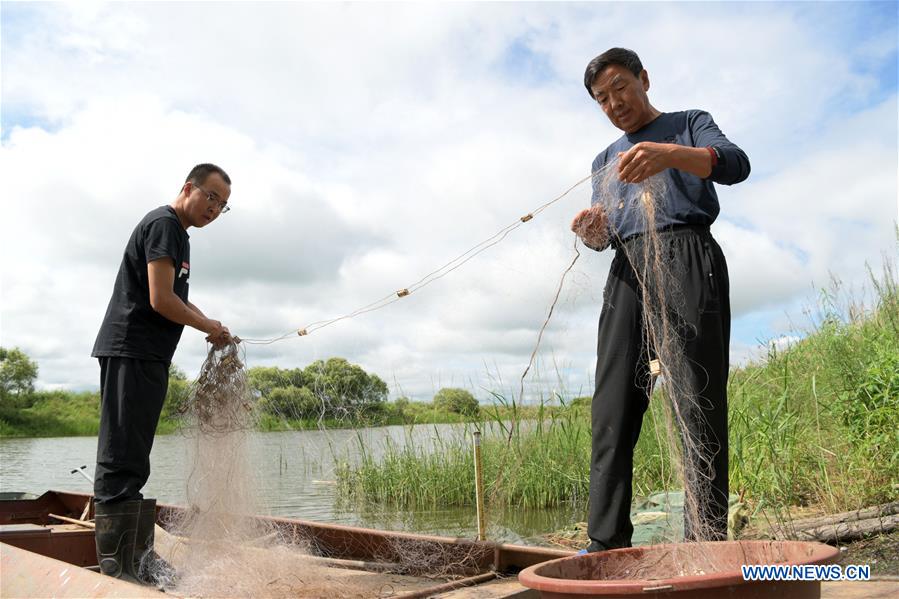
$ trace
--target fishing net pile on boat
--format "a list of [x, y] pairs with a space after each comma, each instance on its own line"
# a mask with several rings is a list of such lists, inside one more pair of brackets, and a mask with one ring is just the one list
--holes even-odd
[[463, 545], [447, 549], [425, 541], [385, 537], [374, 546], [366, 548], [367, 563], [325, 556], [318, 545], [289, 522], [257, 517], [263, 510], [250, 441], [257, 422], [254, 403], [248, 387], [244, 359], [236, 343], [210, 350], [186, 403], [182, 432], [188, 441], [186, 492], [187, 509], [162, 513], [164, 529], [157, 529], [156, 551], [176, 569], [173, 577], [168, 570], [156, 572], [162, 587], [177, 594], [200, 597], [390, 597], [408, 591], [433, 587], [436, 580], [448, 580], [472, 574], [483, 560], [482, 552]]

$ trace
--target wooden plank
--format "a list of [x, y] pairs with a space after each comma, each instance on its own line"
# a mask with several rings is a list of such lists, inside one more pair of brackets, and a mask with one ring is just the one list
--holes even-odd
[[50, 535], [50, 530], [43, 526], [31, 523], [25, 523], [21, 524], [0, 524], [0, 540], [5, 536], [34, 534], [45, 535]]
[[397, 599], [426, 599], [432, 597], [438, 596], [446, 592], [461, 588], [470, 588], [478, 586], [483, 583], [495, 579], [495, 572], [487, 572], [480, 574], [465, 578], [447, 582], [416, 591], [407, 592], [397, 595]]
[[0, 596], [7, 597], [114, 598], [132, 598], [173, 597], [150, 587], [140, 586], [104, 575], [0, 542], [0, 570], [4, 573], [0, 577]]
[[57, 520], [86, 528], [94, 529], [95, 527], [94, 522], [75, 519], [51, 513], [49, 513], [48, 516]]
[[511, 577], [498, 579], [473, 587], [458, 589], [437, 595], [440, 599], [540, 599], [539, 591], [525, 587], [518, 582], [517, 577]]

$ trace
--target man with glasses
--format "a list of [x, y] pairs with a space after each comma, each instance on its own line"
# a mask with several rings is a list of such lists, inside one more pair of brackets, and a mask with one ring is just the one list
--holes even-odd
[[136, 226], [125, 248], [111, 298], [91, 355], [99, 359], [101, 371], [101, 412], [94, 486], [97, 557], [103, 574], [147, 584], [161, 584], [175, 573], [153, 550], [156, 499], [144, 499], [140, 491], [150, 475], [150, 452], [168, 386], [169, 367], [185, 324], [207, 334], [206, 340], [217, 346], [231, 341], [228, 328], [207, 316], [187, 299], [190, 268], [190, 248], [188, 227], [202, 228], [229, 210], [230, 179], [222, 168], [209, 163], [194, 166], [173, 203], [151, 210]]

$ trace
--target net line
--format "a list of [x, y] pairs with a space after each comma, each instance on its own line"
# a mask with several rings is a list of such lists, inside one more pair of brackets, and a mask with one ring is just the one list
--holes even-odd
[[302, 327], [294, 329], [272, 338], [240, 338], [239, 342], [251, 345], [269, 345], [296, 336], [303, 336], [345, 320], [351, 319], [361, 315], [382, 309], [418, 291], [453, 272], [478, 255], [505, 240], [509, 234], [524, 224], [530, 221], [549, 207], [567, 196], [585, 182], [593, 180], [614, 165], [610, 163], [580, 179], [560, 194], [531, 211], [484, 240], [407, 286], [343, 315], [309, 323]]
[[[381, 309], [449, 274], [489, 248], [502, 242], [513, 231], [591, 178], [594, 185], [592, 213], [606, 217], [626, 205], [636, 215], [644, 232], [638, 239], [622, 238], [621, 232], [607, 220], [601, 220], [604, 239], [598, 241], [590, 227], [576, 228], [573, 259], [562, 274], [529, 360], [519, 382], [519, 401], [523, 401], [525, 380], [533, 364], [568, 275], [580, 256], [579, 241], [592, 249], [601, 249], [611, 243], [628, 263], [637, 280], [637, 293], [642, 310], [642, 333], [648, 359], [657, 362], [659, 372], [653, 375], [641, 368], [638, 377], [651, 398], [656, 376], [662, 375], [657, 384], [665, 391], [662, 398], [667, 424], [657, 435], [665, 436], [673, 470], [670, 474], [680, 479], [688, 504], [685, 508], [685, 519], [689, 519], [694, 540], [715, 538], [704, 503], [709, 493], [713, 471], [707, 439], [691, 434], [690, 425], [706, 402], [693, 382], [694, 375], [683, 351], [683, 344], [692, 331], [684, 310], [683, 290], [680, 285], [682, 266], [672, 259], [671, 240], [659, 230], [657, 217], [664, 213], [665, 181], [656, 175], [632, 187], [624, 186], [610, 168], [618, 164], [614, 159], [603, 168], [580, 180], [564, 192], [400, 291], [392, 293], [339, 317], [310, 323], [303, 329], [291, 331], [273, 339], [245, 340], [249, 343], [273, 343], [297, 334], [301, 336], [343, 320]], [[666, 573], [676, 572], [680, 575], [699, 574], [716, 569], [716, 554], [697, 544], [678, 553], [664, 568]], [[505, 442], [498, 474], [489, 493], [488, 505], [493, 505], [508, 472], [523, 467], [523, 453], [511, 451], [512, 433], [511, 428]], [[656, 558], [613, 565], [606, 574], [610, 578], [633, 578], [636, 572], [648, 578], [657, 578], [662, 569]], [[246, 412], [240, 401], [222, 422], [225, 434], [246, 429]], [[227, 379], [236, 390], [229, 395], [237, 398], [244, 394], [236, 391], [245, 381], [229, 373], [234, 366], [226, 356], [210, 362], [210, 367], [228, 375]], [[217, 426], [199, 430], [204, 439], [216, 442], [223, 430]], [[194, 406], [202, 408], [214, 397], [198, 393]], [[199, 415], [219, 415], [223, 410], [199, 410]], [[220, 447], [202, 453], [218, 456], [225, 454]], [[407, 559], [414, 562], [421, 555], [409, 554]]]

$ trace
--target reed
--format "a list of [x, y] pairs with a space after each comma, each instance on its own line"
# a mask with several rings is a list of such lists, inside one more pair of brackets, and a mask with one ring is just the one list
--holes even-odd
[[[801, 505], [819, 505], [837, 512], [892, 499], [899, 484], [899, 312], [899, 287], [892, 267], [887, 263], [878, 277], [871, 271], [867, 298], [854, 297], [836, 281], [820, 293], [807, 335], [784, 348], [773, 345], [765, 358], [732, 371], [729, 386], [730, 490], [743, 494], [756, 509]], [[465, 434], [428, 440], [427, 446], [409, 434], [404, 444], [389, 443], [378, 460], [363, 446], [362, 458], [356, 465], [342, 460], [337, 469], [338, 488], [344, 500], [416, 509], [473, 505], [474, 473], [469, 433], [476, 427], [486, 432], [482, 448], [487, 500], [495, 506], [539, 508], [569, 503], [587, 505], [590, 447], [589, 398], [554, 398], [522, 414], [508, 397], [494, 393], [494, 406], [482, 406], [482, 420], [466, 424]], [[650, 403], [635, 456], [634, 492], [640, 496], [671, 487], [675, 479], [666, 444], [661, 399], [657, 393]]]

